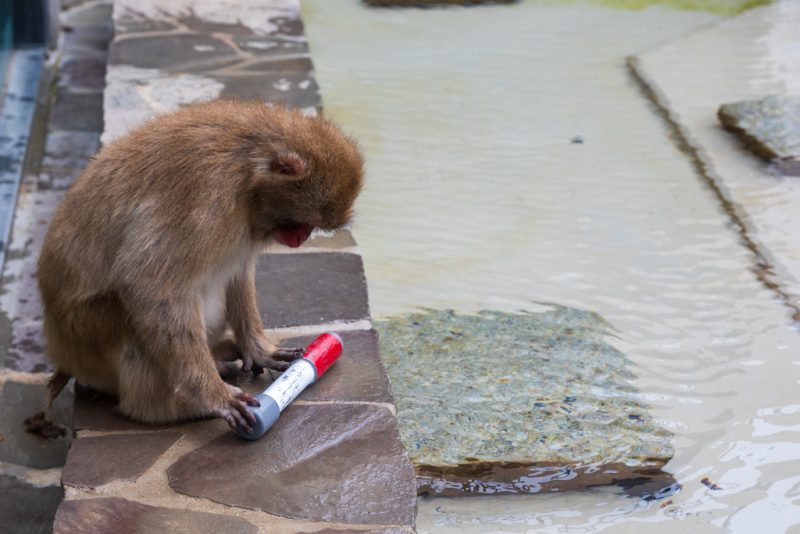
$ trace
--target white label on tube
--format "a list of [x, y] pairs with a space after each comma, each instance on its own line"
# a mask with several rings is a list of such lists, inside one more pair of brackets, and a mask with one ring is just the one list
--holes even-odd
[[300, 359], [295, 362], [268, 387], [263, 393], [269, 396], [276, 402], [281, 412], [291, 402], [307, 387], [314, 382], [316, 377], [313, 363], [305, 359]]

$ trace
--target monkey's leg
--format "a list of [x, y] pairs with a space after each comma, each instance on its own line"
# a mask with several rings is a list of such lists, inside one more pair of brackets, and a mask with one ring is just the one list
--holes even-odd
[[171, 422], [186, 419], [214, 416], [223, 418], [233, 429], [237, 424], [250, 429], [255, 419], [245, 405], [259, 405], [255, 398], [239, 389], [224, 383], [217, 371], [208, 343], [200, 309], [193, 295], [183, 297], [175, 295], [165, 299], [161, 294], [150, 298], [144, 289], [129, 292], [129, 309], [137, 311], [129, 316], [137, 338], [136, 347], [123, 357], [120, 375], [120, 410], [131, 417], [149, 422]]
[[242, 276], [235, 278], [227, 288], [226, 303], [226, 318], [234, 331], [236, 338], [243, 350], [243, 370], [250, 371], [254, 366], [267, 368], [283, 371], [288, 368], [290, 362], [302, 357], [304, 351], [303, 347], [293, 348], [279, 348], [268, 340], [264, 332], [264, 328], [257, 308], [254, 275], [254, 262], [250, 262]]
[[243, 358], [241, 350], [233, 339], [228, 338], [220, 341], [214, 345], [211, 349], [215, 364], [220, 376], [224, 378], [234, 376], [236, 369], [235, 365], [230, 363]]

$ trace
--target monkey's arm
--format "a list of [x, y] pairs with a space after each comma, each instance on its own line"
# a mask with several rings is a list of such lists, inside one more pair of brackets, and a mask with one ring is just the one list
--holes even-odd
[[234, 278], [228, 286], [226, 296], [226, 319], [233, 330], [237, 341], [242, 348], [243, 370], [250, 371], [254, 365], [282, 371], [288, 368], [290, 362], [302, 356], [304, 348], [279, 348], [267, 339], [257, 306], [255, 286], [255, 269], [254, 262], [249, 262], [243, 276]]

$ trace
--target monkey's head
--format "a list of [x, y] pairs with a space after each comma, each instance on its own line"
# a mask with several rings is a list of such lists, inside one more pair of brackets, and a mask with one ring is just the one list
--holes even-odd
[[253, 224], [264, 235], [271, 236], [287, 246], [298, 247], [307, 239], [314, 228], [329, 230], [338, 228], [350, 222], [354, 202], [363, 185], [363, 160], [355, 143], [333, 124], [321, 118], [311, 118], [290, 110], [277, 110], [278, 116], [277, 127], [272, 138], [264, 146], [265, 150], [256, 155], [253, 175], [255, 208]]

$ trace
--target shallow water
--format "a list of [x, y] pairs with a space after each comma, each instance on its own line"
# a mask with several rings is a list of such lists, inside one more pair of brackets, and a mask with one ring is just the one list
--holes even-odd
[[800, 378], [800, 335], [789, 319], [789, 309], [753, 275], [754, 261], [711, 191], [669, 137], [669, 130], [625, 69], [624, 58], [718, 20], [712, 14], [655, 8], [632, 12], [585, 5], [547, 5], [531, 2], [511, 6], [422, 10], [369, 10], [356, 1], [305, 0], [304, 15], [327, 114], [360, 140], [368, 161], [368, 186], [359, 202], [355, 233], [364, 254], [373, 316], [381, 319], [423, 307], [458, 311], [542, 309], [535, 302], [549, 302], [599, 312], [618, 332], [609, 341], [633, 361], [634, 382], [659, 424], [675, 433], [675, 458], [666, 466], [683, 488], [667, 499], [648, 501], [627, 497], [616, 487], [561, 494], [460, 499], [419, 499], [419, 532], [543, 532], [640, 529], [705, 531], [778, 532], [800, 524], [800, 406], [795, 399]]

